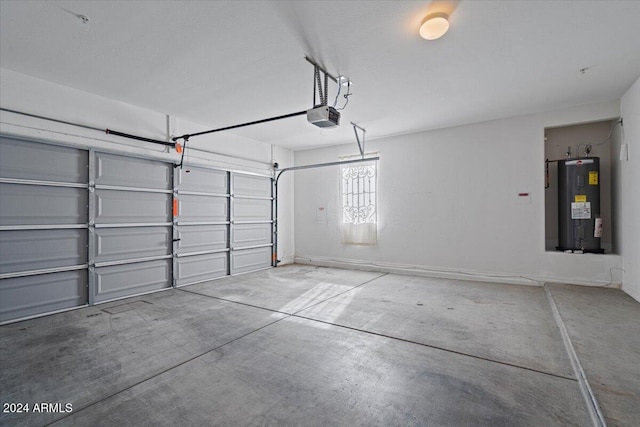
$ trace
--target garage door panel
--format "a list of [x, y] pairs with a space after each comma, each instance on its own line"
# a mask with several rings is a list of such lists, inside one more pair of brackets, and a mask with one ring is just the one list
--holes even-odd
[[87, 242], [88, 238], [86, 229], [65, 229], [61, 230], [26, 230], [0, 231], [0, 274], [34, 270], [82, 265], [87, 263]]
[[172, 242], [172, 231], [171, 227], [134, 227], [130, 228], [101, 228], [95, 230], [95, 262], [97, 263], [121, 260], [151, 257], [155, 256], [170, 255]]
[[0, 204], [0, 225], [66, 224], [87, 224], [88, 193], [87, 189], [0, 183], [0, 192], [2, 200]]
[[171, 286], [171, 260], [168, 259], [104, 267], [99, 267], [95, 268], [95, 276], [96, 290], [95, 301], [99, 302], [167, 288]]
[[222, 222], [227, 221], [228, 213], [228, 198], [224, 197], [216, 197], [192, 195], [184, 195], [179, 195], [179, 221], [208, 222]]
[[242, 273], [267, 268], [271, 266], [271, 247], [269, 247], [232, 251], [232, 265], [233, 267], [232, 274]]
[[96, 185], [104, 185], [129, 187], [162, 190], [171, 190], [172, 165], [167, 163], [130, 157], [104, 153], [96, 153], [96, 175], [94, 180]]
[[204, 281], [226, 276], [228, 272], [228, 253], [222, 253], [182, 257], [177, 259], [178, 278], [177, 285], [181, 286], [186, 284]]
[[161, 223], [171, 221], [172, 209], [172, 196], [169, 194], [132, 191], [100, 190], [95, 190], [96, 204], [96, 213], [95, 224], [104, 224], [141, 223]]
[[74, 307], [86, 304], [87, 298], [87, 269], [83, 270], [72, 271], [6, 279], [0, 280], [0, 322]]
[[88, 151], [25, 141], [2, 137], [0, 141], [0, 177], [7, 178], [47, 181], [71, 183], [86, 183], [88, 179]]
[[271, 215], [272, 205], [271, 200], [251, 199], [242, 199], [236, 198], [234, 201], [234, 221], [260, 221], [271, 220]]
[[[96, 266], [93, 270], [93, 301], [100, 302], [164, 289], [172, 286], [172, 262], [170, 258], [142, 261], [149, 258], [170, 256], [173, 248], [173, 229], [170, 224], [173, 217], [173, 164], [114, 154], [96, 152], [94, 177], [95, 185], [95, 234], [93, 238], [93, 255]], [[101, 265], [101, 263], [113, 263], [110, 265]]]
[[225, 249], [227, 248], [228, 232], [228, 225], [218, 225], [196, 226], [182, 225], [178, 227], [178, 239], [176, 251], [180, 254]]
[[271, 179], [269, 178], [238, 174], [234, 174], [233, 194], [236, 195], [246, 196], [271, 197]]
[[228, 194], [228, 173], [224, 171], [220, 171], [194, 167], [190, 167], [190, 172], [188, 173], [181, 171], [178, 178], [178, 184], [180, 191], [185, 191], [220, 194]]
[[263, 224], [235, 224], [233, 240], [232, 244], [234, 248], [261, 245], [271, 243], [272, 237], [271, 223], [265, 223]]
[[[272, 192], [272, 179], [264, 177], [240, 174], [233, 174], [233, 209], [232, 248], [231, 257], [232, 275], [270, 267], [272, 259], [271, 251], [272, 233], [272, 202], [271, 198]], [[261, 248], [247, 248], [260, 245], [270, 245]]]

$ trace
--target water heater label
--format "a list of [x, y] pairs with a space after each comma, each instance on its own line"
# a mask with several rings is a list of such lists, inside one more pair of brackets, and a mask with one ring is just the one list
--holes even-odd
[[586, 164], [590, 164], [594, 163], [594, 160], [592, 159], [582, 159], [580, 160], [576, 160], [566, 161], [565, 164], [567, 166], [581, 166]]
[[590, 202], [575, 202], [571, 204], [571, 220], [582, 219], [591, 219], [591, 209]]
[[574, 198], [574, 202], [578, 203], [582, 203], [587, 202], [587, 196], [585, 195], [575, 195]]
[[596, 171], [590, 171], [589, 174], [589, 185], [598, 185], [598, 172]]

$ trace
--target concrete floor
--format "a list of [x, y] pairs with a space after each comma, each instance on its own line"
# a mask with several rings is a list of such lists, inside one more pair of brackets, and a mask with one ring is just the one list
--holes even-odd
[[[32, 411], [21, 414], [0, 413], [1, 425], [138, 425], [317, 425], [542, 426], [565, 425], [588, 426], [593, 424], [544, 288], [468, 282], [294, 265], [185, 287], [17, 323], [0, 327], [0, 402], [30, 403]], [[608, 425], [639, 426], [640, 418], [640, 305], [619, 290], [552, 285], [548, 287], [599, 405]], [[72, 403], [72, 412], [33, 412], [35, 403]]]

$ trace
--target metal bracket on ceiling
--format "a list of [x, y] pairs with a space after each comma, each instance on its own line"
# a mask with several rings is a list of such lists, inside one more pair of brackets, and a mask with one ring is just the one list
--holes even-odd
[[[364, 160], [365, 152], [365, 141], [366, 129], [363, 128], [359, 126], [353, 122], [350, 122], [353, 127], [356, 139], [361, 156]], [[362, 131], [362, 140], [361, 142], [358, 133], [358, 129]]]
[[[312, 59], [306, 56], [305, 55], [305, 59], [314, 66], [314, 78], [313, 101], [313, 107], [322, 106], [326, 106], [328, 103], [328, 83], [329, 79], [338, 84], [340, 84], [337, 78], [329, 73], [316, 62]], [[320, 103], [317, 103], [316, 95], [318, 95], [320, 99]], [[321, 73], [323, 76], [324, 82], [321, 81]]]
[[[342, 75], [335, 76], [326, 71], [324, 68], [311, 58], [305, 55], [305, 60], [314, 66], [314, 77], [313, 100], [313, 107], [328, 106], [328, 82], [331, 80], [338, 85], [336, 99], [333, 104], [333, 108], [336, 108], [336, 103], [340, 94], [342, 85], [347, 87], [347, 94], [344, 95], [345, 100], [345, 104], [342, 108], [338, 108], [338, 110], [342, 110], [346, 105], [349, 96], [351, 95], [350, 90], [352, 83], [346, 76]], [[317, 96], [320, 98], [318, 103]]]

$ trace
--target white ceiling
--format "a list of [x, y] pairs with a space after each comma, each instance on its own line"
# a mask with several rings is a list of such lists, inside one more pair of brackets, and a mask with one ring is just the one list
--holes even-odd
[[[0, 66], [15, 71], [193, 121], [212, 129], [308, 109], [312, 106], [313, 67], [304, 60], [305, 54], [314, 58], [334, 75], [345, 74], [355, 83], [339, 129], [323, 130], [307, 123], [303, 116], [234, 130], [237, 135], [294, 149], [300, 149], [355, 141], [350, 120], [366, 128], [369, 139], [616, 99], [640, 76], [640, 1], [289, 1], [0, 1]], [[440, 40], [429, 42], [418, 37], [419, 22], [430, 11], [450, 11], [451, 30]], [[78, 13], [90, 18], [86, 25], [77, 18]], [[336, 94], [334, 85], [330, 86], [330, 104]]]

